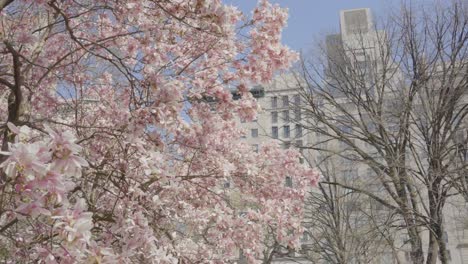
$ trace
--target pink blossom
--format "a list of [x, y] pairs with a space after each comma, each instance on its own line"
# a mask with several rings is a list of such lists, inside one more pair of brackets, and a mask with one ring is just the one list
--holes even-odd
[[[13, 32], [5, 38], [21, 56], [23, 77], [27, 106], [23, 109], [27, 115], [18, 118], [32, 123], [30, 128], [7, 123], [10, 130], [16, 137], [2, 155], [8, 156], [0, 166], [9, 178], [5, 183], [4, 210], [17, 218], [19, 228], [7, 230], [18, 238], [2, 244], [14, 261], [25, 263], [37, 262], [44, 263], [227, 263], [235, 260], [237, 249], [244, 249], [250, 263], [258, 262], [265, 248], [263, 242], [270, 235], [282, 245], [296, 245], [306, 190], [317, 182], [319, 174], [298, 163], [298, 153], [283, 150], [273, 143], [262, 146], [257, 153], [253, 153], [250, 146], [237, 141], [241, 134], [235, 120], [239, 116], [247, 120], [254, 119], [260, 107], [246, 88], [269, 82], [276, 72], [287, 69], [296, 58], [296, 53], [281, 44], [281, 30], [286, 25], [287, 11], [262, 0], [251, 17], [244, 16], [237, 8], [224, 5], [221, 0], [203, 1], [162, 1], [147, 3], [140, 1], [88, 1], [85, 8], [74, 1], [42, 1], [16, 0], [17, 12], [5, 12], [2, 32]], [[239, 85], [242, 100], [234, 100], [228, 88]], [[49, 23], [49, 14], [58, 14], [68, 22]], [[284, 187], [284, 175], [294, 178], [294, 188]], [[13, 76], [12, 65], [7, 65], [4, 76]], [[7, 107], [7, 103], [0, 97], [0, 106]], [[0, 118], [7, 120], [5, 113], [0, 113]], [[230, 181], [230, 188], [225, 188], [226, 180]]]
[[33, 179], [39, 175], [43, 175], [46, 171], [46, 167], [44, 162], [50, 160], [50, 153], [47, 152], [45, 146], [40, 143], [29, 144], [19, 143], [11, 146], [9, 152], [2, 152], [3, 155], [9, 155], [8, 159], [6, 159], [1, 165], [0, 163], [0, 168], [5, 168], [6, 174], [10, 177], [15, 177], [17, 172], [29, 179]]
[[62, 171], [67, 174], [76, 175], [78, 170], [82, 167], [88, 166], [87, 161], [81, 157], [77, 155], [81, 150], [82, 148], [78, 145], [74, 143], [75, 137], [71, 133], [67, 131], [60, 133], [54, 131], [48, 127], [46, 127], [46, 130], [49, 134], [51, 138], [50, 147], [53, 154], [54, 160], [53, 165], [58, 169], [56, 170]]

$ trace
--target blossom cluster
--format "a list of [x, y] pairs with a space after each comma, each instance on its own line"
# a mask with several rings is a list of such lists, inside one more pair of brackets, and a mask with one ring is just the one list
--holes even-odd
[[[267, 240], [291, 247], [297, 247], [304, 198], [310, 187], [315, 185], [319, 177], [317, 172], [298, 162], [299, 154], [292, 150], [283, 150], [274, 142], [263, 147], [256, 153], [239, 141], [242, 133], [236, 126], [235, 118], [253, 119], [259, 106], [247, 88], [267, 83], [279, 71], [287, 69], [298, 56], [280, 42], [281, 28], [286, 24], [287, 12], [276, 5], [261, 0], [251, 16], [245, 16], [235, 7], [225, 5], [219, 0], [152, 1], [148, 0], [48, 1], [16, 0], [0, 13], [2, 18], [1, 31], [9, 33], [0, 45], [2, 62], [11, 64], [4, 80], [10, 87], [0, 86], [0, 106], [5, 106], [9, 115], [0, 115], [8, 126], [2, 126], [0, 219], [0, 255], [11, 262], [72, 263], [227, 263], [237, 259], [241, 250], [251, 263], [259, 262], [268, 248]], [[233, 101], [231, 87], [238, 87], [242, 99]], [[294, 189], [284, 185], [285, 176], [293, 178]]]

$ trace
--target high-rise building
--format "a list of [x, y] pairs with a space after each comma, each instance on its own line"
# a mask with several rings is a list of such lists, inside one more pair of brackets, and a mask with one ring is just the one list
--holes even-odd
[[[244, 141], [252, 145], [253, 151], [257, 151], [264, 142], [276, 139], [284, 148], [297, 147], [303, 154], [303, 162], [308, 162], [313, 166], [332, 167], [332, 173], [341, 178], [359, 184], [364, 184], [366, 189], [375, 193], [382, 192], [377, 175], [365, 162], [353, 162], [348, 153], [349, 144], [328, 138], [321, 133], [311, 133], [310, 129], [303, 128], [313, 124], [301, 107], [304, 103], [297, 86], [297, 80], [291, 75], [280, 75], [271, 83], [262, 87], [256, 87], [251, 90], [262, 108], [254, 122], [238, 121], [246, 131]], [[328, 62], [324, 70], [326, 83], [323, 87], [340, 103], [340, 107], [348, 108], [351, 115], [358, 114], [341, 90], [335, 88], [345, 84], [350, 89], [363, 89], [363, 96], [371, 96], [375, 92], [369, 84], [379, 71], [390, 68], [391, 60], [383, 61], [380, 54], [387, 53], [385, 42], [387, 38], [386, 31], [377, 30], [373, 22], [370, 8], [362, 8], [340, 11], [340, 33], [327, 36], [325, 41]], [[451, 263], [459, 264], [468, 263], [468, 228], [465, 213], [455, 209], [467, 206], [463, 204], [459, 206], [452, 203], [446, 205], [444, 216], [446, 229], [444, 235], [447, 246], [447, 254]], [[401, 263], [410, 263], [408, 238], [402, 230], [401, 234], [392, 234], [394, 240], [394, 247], [385, 246], [386, 241], [371, 245], [370, 254], [379, 254], [375, 256], [362, 256], [370, 263], [395, 263], [396, 255]], [[361, 214], [371, 212], [377, 215], [381, 214], [383, 223], [388, 214], [385, 208], [371, 199], [357, 201], [346, 201], [353, 223], [352, 229], [361, 229], [363, 234], [369, 231], [368, 223], [362, 221]], [[286, 255], [278, 257], [275, 263], [310, 263], [299, 255]], [[398, 69], [392, 69], [392, 78], [387, 79], [390, 85], [404, 89], [404, 84], [398, 83], [404, 78]], [[371, 155], [379, 156], [376, 149], [356, 139], [352, 144], [357, 144]], [[383, 121], [390, 132], [394, 126], [396, 131], [397, 123], [390, 116]], [[398, 101], [394, 94], [388, 94], [389, 102], [395, 102], [384, 107], [398, 109]], [[346, 121], [337, 128], [346, 133], [351, 133], [354, 128], [346, 125]], [[340, 123], [343, 117], [336, 113], [331, 122]], [[427, 250], [428, 236], [423, 235], [423, 247]], [[311, 242], [305, 234], [303, 243], [305, 247]], [[376, 131], [375, 127], [369, 122], [368, 131]], [[354, 79], [349, 79], [350, 75], [342, 70], [353, 72]], [[295, 185], [285, 178], [285, 184]], [[342, 195], [351, 196], [351, 192]], [[376, 218], [372, 221], [381, 221]]]
[[[384, 70], [390, 72], [393, 76], [386, 80], [391, 88], [385, 95], [380, 95], [386, 99], [382, 110], [388, 114], [382, 122], [388, 131], [398, 132], [398, 113], [400, 105], [401, 92], [407, 88], [402, 74], [390, 56], [391, 52], [387, 48], [387, 33], [382, 30], [377, 30], [372, 20], [370, 8], [346, 10], [340, 11], [340, 33], [327, 36], [325, 43], [328, 61], [324, 74], [325, 78], [324, 90], [335, 96], [335, 100], [340, 107], [347, 108], [348, 115], [357, 117], [362, 114], [357, 108], [353, 109], [353, 103], [349, 101], [349, 94], [345, 95], [347, 89], [362, 89], [362, 100], [369, 100], [366, 96], [372, 97], [375, 92], [373, 87], [378, 86], [373, 84], [380, 76]], [[378, 193], [379, 189], [374, 189], [374, 181], [378, 182], [375, 172], [369, 168], [366, 162], [352, 162], [346, 148], [349, 144], [333, 140], [323, 139], [322, 133], [316, 133], [314, 146], [328, 150], [324, 152], [319, 151], [314, 154], [316, 165], [321, 166], [328, 164], [333, 164], [334, 171], [338, 173], [343, 180], [359, 181], [364, 182], [367, 190]], [[447, 248], [447, 255], [450, 262], [459, 264], [468, 263], [468, 228], [466, 220], [459, 220], [467, 217], [466, 204], [465, 200], [454, 197], [446, 204], [443, 215], [445, 228], [444, 238]], [[381, 250], [381, 257], [376, 259], [371, 263], [394, 263], [395, 256], [391, 251], [395, 249], [401, 263], [410, 263], [408, 237], [403, 230], [394, 236], [394, 249]], [[354, 129], [362, 129], [352, 127], [341, 121], [343, 112], [338, 110], [336, 115], [331, 114], [331, 121], [341, 125], [337, 126], [342, 132], [349, 133]], [[372, 155], [377, 150], [356, 139], [351, 139], [353, 144], [361, 145], [360, 149]], [[428, 230], [423, 230], [422, 241], [424, 251], [428, 248]], [[409, 154], [406, 166], [411, 170], [417, 170], [416, 161], [411, 159]], [[422, 103], [415, 101], [415, 109]], [[369, 131], [375, 130], [375, 127], [368, 126]], [[424, 155], [424, 149], [412, 151], [421, 151], [420, 155]], [[360, 94], [354, 91], [353, 95]], [[322, 162], [326, 156], [326, 162]], [[385, 217], [385, 211], [381, 214]], [[437, 75], [431, 77], [436, 79]], [[376, 157], [381, 155], [375, 153]], [[355, 215], [359, 216], [360, 212]]]

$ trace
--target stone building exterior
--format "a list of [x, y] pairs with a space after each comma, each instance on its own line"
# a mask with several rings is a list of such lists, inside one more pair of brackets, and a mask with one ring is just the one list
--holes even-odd
[[[332, 166], [335, 174], [345, 179], [367, 185], [368, 189], [374, 192], [379, 192], [374, 173], [365, 163], [354, 163], [346, 158], [347, 145], [334, 140], [329, 140], [319, 133], [313, 133], [303, 128], [310, 125], [307, 115], [301, 110], [301, 106], [304, 102], [297, 85], [297, 80], [291, 75], [280, 75], [271, 83], [262, 87], [253, 87], [251, 91], [261, 107], [257, 119], [252, 122], [246, 122], [238, 120], [240, 126], [245, 129], [246, 135], [242, 140], [253, 146], [253, 151], [257, 151], [262, 143], [271, 140], [276, 140], [286, 148], [297, 147], [303, 154], [302, 162], [306, 162], [313, 166]], [[377, 40], [385, 39], [385, 31], [375, 30], [369, 8], [360, 9], [344, 10], [340, 12], [340, 33], [327, 36], [326, 45], [328, 55], [334, 62], [349, 63], [345, 58], [339, 58], [344, 54], [353, 57], [352, 67], [365, 73], [368, 67], [381, 67], [375, 58], [381, 51], [378, 46], [372, 45]], [[448, 249], [449, 263], [458, 264], [468, 263], [468, 209], [466, 200], [455, 198], [448, 202], [445, 209], [444, 218], [446, 229], [444, 234]], [[394, 235], [397, 249], [396, 253], [384, 246], [376, 245], [372, 252], [379, 256], [369, 256], [367, 263], [397, 263], [394, 258], [398, 257], [400, 263], [410, 263], [409, 253], [405, 250], [407, 237], [403, 233]], [[329, 263], [327, 262], [312, 262], [299, 253], [290, 253], [286, 252], [275, 259], [274, 263]], [[376, 204], [369, 200], [360, 200], [360, 204], [365, 210], [381, 212], [384, 217], [386, 212]], [[305, 233], [303, 241], [304, 249], [312, 242]], [[362, 143], [362, 148], [371, 153], [376, 150]], [[333, 71], [334, 64], [330, 63], [329, 68], [325, 69], [325, 75]], [[330, 92], [340, 101], [340, 93], [334, 91], [330, 87]], [[423, 248], [427, 249], [428, 239], [424, 235], [423, 240]], [[366, 223], [356, 223], [356, 227], [366, 229]], [[285, 184], [294, 186], [290, 179], [285, 178]], [[371, 77], [363, 73], [362, 78], [364, 82]], [[395, 83], [400, 79], [398, 71], [395, 75]], [[390, 121], [387, 125], [391, 127], [393, 125]], [[358, 32], [359, 40], [355, 37]], [[344, 106], [347, 100], [343, 99]], [[343, 130], [350, 129], [344, 126]], [[396, 107], [390, 105], [386, 107]], [[313, 255], [308, 256], [313, 259]]]

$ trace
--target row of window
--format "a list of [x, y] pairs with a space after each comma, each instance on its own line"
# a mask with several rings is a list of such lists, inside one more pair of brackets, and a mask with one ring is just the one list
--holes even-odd
[[[289, 110], [285, 110], [281, 112], [282, 114], [282, 120], [285, 122], [289, 122], [290, 120]], [[278, 112], [274, 111], [272, 112], [271, 113], [271, 122], [273, 123], [277, 123], [278, 121]], [[299, 109], [295, 109], [294, 112], [294, 116], [296, 121], [300, 121], [301, 119], [301, 110]]]
[[[289, 105], [289, 96], [287, 95], [283, 95], [282, 97], [281, 95], [282, 107], [288, 107]], [[278, 98], [277, 96], [273, 96], [272, 98], [271, 96], [271, 108], [277, 108], [278, 106]], [[300, 97], [300, 95], [295, 95], [293, 96], [294, 104], [299, 105], [301, 100]]]
[[[303, 141], [301, 140], [296, 140], [295, 145], [295, 147], [299, 148], [303, 147]], [[285, 149], [289, 149], [291, 146], [291, 142], [289, 141], [287, 141], [283, 143], [283, 148]], [[301, 150], [300, 150], [301, 152], [303, 151]]]
[[[297, 124], [295, 126], [295, 137], [302, 137], [303, 133], [302, 132], [302, 126]], [[276, 138], [275, 139], [279, 138], [279, 129], [277, 126], [273, 126], [271, 130], [272, 132], [271, 131], [272, 138]], [[290, 127], [289, 125], [285, 125], [284, 127], [283, 125], [283, 137], [285, 138], [289, 138], [290, 136]]]
[[[295, 143], [295, 147], [299, 148], [303, 147], [303, 141], [301, 140], [296, 140]], [[285, 141], [287, 142], [283, 142], [283, 148], [285, 149], [289, 149], [291, 146], [291, 142], [289, 141]], [[259, 144], [253, 144], [252, 146], [252, 150], [257, 153], [258, 153], [259, 149]], [[301, 151], [302, 153], [302, 150]]]
[[[296, 124], [295, 127], [295, 137], [301, 137], [303, 136], [302, 127], [301, 125]], [[285, 138], [289, 138], [290, 136], [290, 127], [289, 125], [285, 125], [284, 127], [283, 125], [283, 137]], [[272, 137], [276, 139], [279, 138], [279, 129], [277, 126], [273, 126], [272, 129]], [[259, 136], [258, 129], [256, 128], [252, 129], [251, 130], [251, 136], [252, 138], [256, 138]]]

